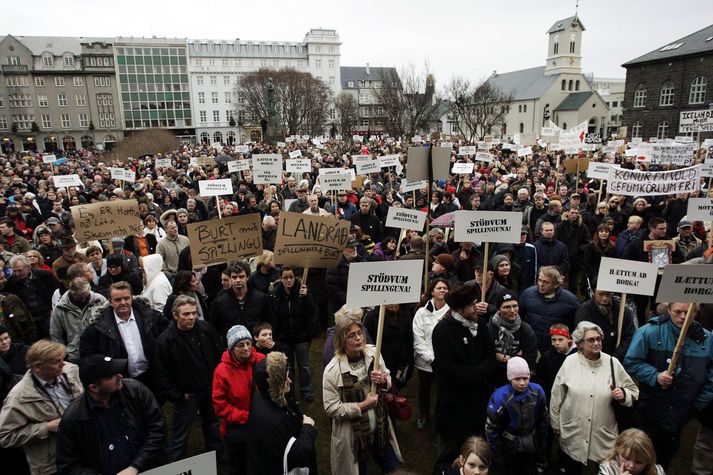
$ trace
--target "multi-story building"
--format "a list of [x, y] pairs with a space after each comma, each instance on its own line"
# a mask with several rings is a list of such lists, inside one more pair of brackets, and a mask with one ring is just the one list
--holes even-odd
[[[262, 69], [276, 69], [291, 68], [301, 72], [308, 72], [325, 82], [334, 94], [340, 93], [340, 40], [336, 31], [329, 29], [310, 29], [302, 42], [283, 42], [235, 40], [188, 40], [189, 70], [192, 93], [192, 106], [197, 139], [203, 143], [225, 143], [230, 144], [247, 139], [250, 128], [259, 128], [260, 123], [250, 123], [250, 114], [242, 107], [243, 101], [238, 88], [241, 76]], [[329, 113], [333, 117], [334, 113], [332, 108]]]
[[[694, 111], [713, 107], [713, 101], [707, 91], [707, 82], [713, 80], [713, 24], [689, 35], [666, 44], [659, 48], [621, 65], [627, 70], [624, 102], [623, 121], [628, 130], [628, 137], [653, 138], [664, 139], [686, 134], [679, 130], [680, 112], [685, 111]], [[702, 131], [701, 138], [713, 138], [713, 131]]]
[[619, 129], [622, 125], [622, 117], [624, 96], [625, 84], [625, 79], [621, 78], [593, 78], [591, 81], [592, 87], [601, 97], [605, 102], [609, 110], [609, 116], [604, 128], [606, 136], [611, 136], [618, 133]]
[[377, 135], [385, 133], [385, 111], [376, 92], [379, 88], [383, 87], [384, 81], [399, 77], [394, 67], [371, 67], [368, 62], [364, 67], [355, 67], [349, 66], [341, 67], [341, 91], [351, 94], [358, 103], [358, 116], [353, 133], [369, 133]]

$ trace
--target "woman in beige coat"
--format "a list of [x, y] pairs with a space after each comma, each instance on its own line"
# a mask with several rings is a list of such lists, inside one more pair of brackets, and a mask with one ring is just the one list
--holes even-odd
[[[348, 475], [367, 474], [367, 461], [371, 456], [378, 464], [383, 473], [392, 472], [403, 462], [382, 392], [390, 388], [391, 380], [389, 371], [385, 366], [383, 358], [380, 358], [379, 372], [373, 370], [375, 347], [366, 344], [364, 327], [359, 320], [344, 318], [336, 322], [334, 334], [335, 355], [326, 367], [323, 376], [323, 396], [325, 412], [332, 420], [331, 443], [331, 470], [333, 474]], [[369, 394], [372, 382], [377, 386], [376, 394]]]
[[[581, 321], [572, 335], [579, 351], [565, 360], [557, 375], [553, 386], [550, 407], [551, 426], [555, 434], [559, 435], [561, 468], [565, 474], [579, 474], [588, 461], [599, 463], [603, 462], [613, 448], [618, 433], [618, 429], [612, 404], [621, 404], [630, 408], [640, 392], [619, 361], [601, 351], [603, 331], [600, 327], [590, 322]], [[612, 387], [612, 361], [617, 387]]]

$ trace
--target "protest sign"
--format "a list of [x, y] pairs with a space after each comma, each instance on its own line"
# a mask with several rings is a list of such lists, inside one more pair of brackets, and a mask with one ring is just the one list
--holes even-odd
[[537, 138], [536, 133], [532, 132], [523, 133], [517, 134], [518, 138], [515, 142], [519, 144], [523, 148], [534, 145], [536, 144]]
[[709, 132], [713, 131], [713, 110], [709, 109], [701, 109], [703, 110], [689, 111], [684, 111], [680, 112], [679, 128], [679, 132], [683, 133], [696, 132]]
[[559, 144], [560, 148], [565, 150], [568, 153], [575, 153], [580, 149], [585, 137], [588, 123], [586, 121], [573, 128], [560, 132], [559, 137]]
[[360, 307], [417, 302], [420, 297], [423, 264], [423, 260], [409, 260], [405, 261], [383, 262], [356, 262], [350, 263], [347, 288], [347, 306], [352, 307]]
[[576, 173], [580, 171], [588, 169], [589, 163], [589, 157], [580, 157], [578, 158], [573, 158], [565, 162], [565, 168], [568, 173]]
[[84, 186], [81, 180], [77, 174], [72, 174], [68, 175], [53, 175], [53, 180], [54, 186], [58, 188], [75, 186], [80, 187]]
[[492, 154], [483, 152], [477, 152], [475, 156], [475, 161], [481, 161], [489, 163], [493, 161], [496, 157]]
[[42, 160], [44, 164], [52, 164], [56, 162], [57, 160], [56, 156], [53, 154], [42, 155]]
[[125, 179], [124, 178], [124, 169], [122, 168], [114, 167], [110, 167], [110, 175], [111, 179], [116, 180], [116, 179], [121, 180]]
[[452, 149], [447, 147], [433, 147], [431, 152], [432, 164], [431, 162], [433, 179], [435, 180], [446, 179], [450, 176], [449, 169], [450, 171], [451, 155]]
[[78, 241], [83, 242], [95, 239], [109, 239], [113, 237], [123, 238], [129, 235], [141, 234], [143, 230], [143, 223], [140, 216], [138, 202], [134, 199], [129, 200], [119, 200], [76, 205], [70, 208], [75, 225], [75, 233]]
[[187, 458], [146, 471], [141, 471], [141, 475], [217, 475], [216, 451], [211, 452]]
[[229, 173], [234, 173], [242, 171], [249, 170], [251, 165], [251, 159], [244, 159], [240, 160], [236, 160], [227, 162], [228, 170]]
[[256, 213], [240, 216], [232, 216], [221, 219], [204, 221], [187, 224], [188, 237], [191, 244], [190, 248], [193, 269], [230, 262], [262, 254], [262, 232], [260, 215]]
[[691, 192], [698, 190], [700, 186], [700, 165], [676, 170], [656, 172], [641, 171], [624, 169], [614, 166], [610, 168], [608, 179], [608, 193], [629, 196], [639, 196], [670, 195], [678, 193]]
[[451, 173], [456, 174], [472, 174], [474, 167], [474, 163], [454, 163], [452, 168]]
[[686, 217], [690, 221], [713, 221], [713, 198], [688, 198], [688, 205]]
[[652, 143], [650, 161], [653, 164], [660, 164], [684, 166], [688, 166], [693, 165], [696, 145], [692, 143], [683, 144], [673, 143]]
[[477, 152], [477, 147], [475, 146], [460, 146], [458, 149], [458, 155], [460, 156], [471, 155], [475, 155]]
[[390, 206], [388, 210], [386, 222], [386, 227], [391, 227], [393, 228], [423, 231], [427, 215], [427, 213], [423, 211], [408, 209], [400, 207]]
[[301, 150], [295, 150], [290, 152], [289, 151], [289, 156], [291, 159], [298, 158], [302, 156]]
[[381, 169], [379, 165], [379, 161], [375, 159], [371, 160], [366, 160], [360, 161], [355, 163], [356, 167], [356, 174], [363, 175], [371, 173], [379, 173]]
[[700, 165], [701, 169], [701, 177], [708, 178], [713, 177], [713, 161], [706, 161], [706, 162]]
[[282, 172], [277, 172], [271, 169], [253, 169], [253, 182], [256, 184], [280, 184], [282, 177]]
[[346, 170], [340, 169], [336, 170], [342, 170], [338, 173], [332, 173], [325, 175], [321, 173], [318, 177], [319, 184], [323, 192], [324, 191], [346, 191], [352, 188], [351, 184], [352, 180], [350, 173]]
[[412, 146], [408, 148], [407, 157], [407, 180], [412, 181], [427, 180], [429, 177], [429, 148], [423, 147]]
[[283, 159], [281, 154], [254, 154], [252, 157], [252, 165], [254, 171], [261, 170], [266, 170], [270, 171], [272, 175], [281, 175], [282, 169], [282, 161]]
[[308, 158], [294, 158], [285, 161], [286, 171], [292, 173], [296, 173], [301, 175], [303, 173], [309, 173], [312, 171], [311, 164], [311, 160]]
[[456, 211], [454, 224], [455, 228], [455, 242], [486, 242], [519, 243], [520, 239], [522, 224], [522, 212], [483, 211]]
[[171, 159], [169, 158], [157, 158], [155, 161], [155, 167], [158, 168], [167, 168], [172, 167]]
[[401, 183], [400, 190], [402, 193], [406, 193], [406, 192], [418, 190], [428, 187], [428, 180], [410, 181], [406, 180]]
[[391, 155], [387, 155], [379, 157], [378, 158], [380, 168], [385, 168], [399, 165], [399, 154], [393, 154]]
[[328, 268], [337, 266], [348, 241], [349, 230], [351, 225], [347, 220], [338, 220], [333, 216], [315, 216], [299, 213], [281, 212], [275, 244], [274, 262], [279, 265], [296, 265], [301, 267], [320, 268]]
[[235, 147], [235, 151], [239, 153], [248, 153], [249, 151], [249, 149], [248, 145], [236, 145]]
[[206, 180], [199, 180], [199, 194], [204, 197], [209, 196], [233, 195], [233, 188], [231, 179], [227, 178], [226, 179]]
[[664, 268], [663, 274], [656, 298], [656, 302], [678, 302], [713, 303], [713, 266], [705, 264], [695, 265], [679, 264], [677, 265], [669, 265]]
[[297, 201], [297, 199], [284, 199], [283, 208], [285, 211], [289, 210], [290, 207], [293, 202]]
[[276, 146], [279, 148], [284, 148], [286, 146], [286, 142], [282, 142], [278, 141], [277, 143], [276, 141]]
[[124, 169], [124, 176], [123, 180], [126, 182], [130, 183], [134, 183], [136, 180], [136, 172], [132, 170], [128, 169]]
[[675, 142], [682, 143], [693, 143], [693, 141], [694, 141], [692, 136], [675, 136], [674, 139]]
[[611, 167], [611, 163], [601, 162], [589, 162], [587, 173], [587, 177], [591, 179], [600, 179], [604, 180], [608, 179], [608, 174]]
[[520, 157], [524, 157], [532, 154], [532, 149], [529, 145], [528, 147], [519, 148], [517, 151], [517, 156]]
[[371, 154], [359, 154], [357, 155], [351, 155], [352, 163], [356, 164], [361, 162], [368, 161], [372, 160], [373, 158]]
[[618, 259], [614, 258], [602, 257], [599, 270], [597, 282], [597, 290], [603, 290], [607, 291], [641, 295], [653, 295], [655, 290], [656, 280], [658, 276], [658, 267], [656, 264]]
[[210, 156], [201, 156], [196, 158], [196, 166], [207, 168], [212, 167], [214, 167], [216, 164], [214, 157]]

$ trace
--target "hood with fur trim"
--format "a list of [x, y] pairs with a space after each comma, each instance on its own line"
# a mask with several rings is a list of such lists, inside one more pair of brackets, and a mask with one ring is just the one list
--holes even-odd
[[253, 372], [253, 380], [263, 397], [272, 401], [280, 407], [285, 407], [288, 405], [286, 397], [287, 392], [285, 388], [285, 384], [288, 369], [287, 364], [287, 358], [284, 353], [273, 351], [267, 355], [267, 357], [256, 365]]

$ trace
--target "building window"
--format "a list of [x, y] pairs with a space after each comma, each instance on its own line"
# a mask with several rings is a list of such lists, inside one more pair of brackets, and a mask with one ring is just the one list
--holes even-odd
[[67, 67], [73, 67], [74, 65], [74, 58], [71, 56], [65, 56], [64, 59], [64, 66]]
[[76, 101], [76, 105], [82, 107], [86, 106], [86, 96], [83, 94], [79, 94], [75, 96]]
[[555, 55], [559, 54], [559, 43], [557, 42], [555, 42], [553, 46], [553, 54]]
[[641, 122], [636, 121], [633, 125], [632, 130], [632, 138], [638, 138], [642, 137], [642, 132], [643, 128]]
[[646, 89], [643, 84], [639, 84], [636, 89], [634, 95], [633, 107], [645, 107], [646, 99]]
[[575, 43], [574, 41], [570, 41], [569, 48], [569, 52], [571, 53], [575, 53]]
[[50, 114], [42, 114], [41, 117], [42, 128], [46, 129], [50, 129], [52, 127]]
[[226, 118], [226, 122], [229, 123], [233, 116], [233, 112], [230, 110], [226, 110], [225, 112]]
[[95, 87], [110, 87], [111, 85], [111, 79], [110, 77], [100, 76], [95, 76], [94, 81]]
[[223, 139], [223, 136], [221, 132], [215, 132], [213, 136], [213, 142], [216, 143], [222, 143]]
[[689, 97], [689, 104], [699, 104], [705, 102], [705, 97], [707, 82], [706, 77], [700, 76], [694, 79], [691, 84], [690, 92]]
[[53, 57], [50, 55], [44, 55], [43, 58], [43, 66], [52, 67], [53, 65]]
[[100, 122], [100, 127], [102, 128], [106, 128], [115, 127], [115, 118], [114, 113], [101, 113], [99, 114]]
[[82, 128], [88, 128], [89, 126], [89, 122], [88, 115], [84, 113], [80, 114], [79, 115], [79, 127]]
[[672, 81], [666, 81], [662, 86], [660, 93], [660, 101], [659, 106], [669, 106], [673, 105], [674, 99], [674, 85]]
[[230, 76], [223, 76], [223, 81], [225, 86], [229, 86], [231, 82], [230, 80]]
[[18, 56], [7, 56], [7, 64], [13, 66], [20, 65], [20, 61]]
[[7, 120], [6, 116], [2, 115], [1, 117], [0, 115], [0, 129], [7, 129], [8, 127]]
[[329, 60], [328, 61], [328, 66], [331, 70], [332, 69], [335, 67], [335, 60], [331, 59]]
[[368, 127], [369, 125], [369, 120], [367, 119], [363, 119], [360, 121], [360, 125], [363, 127]]
[[6, 79], [6, 85], [9, 87], [29, 87], [29, 81], [27, 77], [23, 76], [7, 76]]
[[577, 80], [575, 82], [575, 91], [579, 91], [580, 89], [580, 82], [581, 81]]
[[214, 85], [213, 86], [217, 85], [217, 76], [211, 75], [210, 78], [210, 85]]
[[66, 107], [68, 105], [67, 103], [67, 99], [66, 94], [61, 93], [57, 95], [58, 105], [58, 106], [62, 107]]
[[27, 95], [14, 94], [9, 96], [9, 104], [11, 108], [23, 108], [32, 107], [31, 96]]
[[227, 104], [231, 104], [232, 102], [232, 94], [230, 91], [226, 91], [225, 94], [225, 103]]
[[12, 115], [12, 121], [16, 123], [19, 129], [24, 130], [29, 130], [33, 121], [34, 123], [34, 115], [26, 115]]
[[522, 113], [522, 105], [518, 105], [518, 113]]
[[567, 83], [565, 79], [564, 78], [561, 82], [561, 89], [563, 92], [566, 88], [566, 83]]
[[568, 83], [568, 90], [571, 91], [573, 90], [573, 80], [570, 79]]
[[55, 85], [56, 87], [60, 87], [65, 86], [65, 82], [64, 77], [59, 77], [59, 76], [54, 78]]
[[659, 139], [663, 139], [667, 138], [668, 134], [669, 128], [668, 122], [664, 121], [664, 122], [659, 123], [657, 127], [657, 138]]
[[45, 87], [45, 78], [43, 77], [35, 77], [34, 80], [35, 86], [38, 87]]
[[201, 123], [206, 123], [207, 121], [207, 112], [205, 111], [199, 111], [199, 119]]
[[328, 84], [333, 86], [335, 83], [335, 78], [334, 76], [330, 76], [328, 82], [330, 83]]
[[196, 77], [196, 84], [199, 85], [203, 85], [203, 76], [199, 76], [201, 75], [197, 76]]
[[526, 113], [527, 111], [527, 106], [525, 103], [523, 106], [523, 112]]
[[71, 127], [71, 123], [69, 114], [61, 114], [60, 119], [61, 117], [61, 127], [66, 129]]
[[76, 87], [80, 87], [84, 85], [84, 82], [82, 77], [80, 76], [74, 76], [73, 79], [73, 85]]
[[220, 122], [220, 111], [218, 110], [214, 110], [213, 113], [213, 122]]
[[524, 133], [524, 125], [525, 124], [521, 123], [519, 125], [519, 131], [520, 133]]
[[322, 67], [322, 63], [321, 59], [316, 59], [315, 62], [315, 66], [316, 68], [320, 68]]
[[205, 102], [205, 93], [203, 92], [198, 92], [198, 103], [200, 104], [204, 104]]
[[210, 137], [209, 133], [205, 132], [202, 132], [200, 135], [201, 139], [201, 143], [206, 145], [209, 144], [210, 138]]
[[612, 107], [614, 108], [618, 107], [618, 101], [613, 101], [612, 103]]
[[110, 67], [111, 65], [111, 58], [107, 57], [104, 57], [103, 60], [103, 65], [107, 67]]
[[568, 123], [564, 122], [562, 128], [563, 130], [567, 130], [567, 124]]
[[48, 107], [48, 96], [46, 95], [38, 95], [38, 106], [41, 107]]
[[219, 102], [218, 99], [218, 92], [211, 92], [211, 103], [216, 104]]

